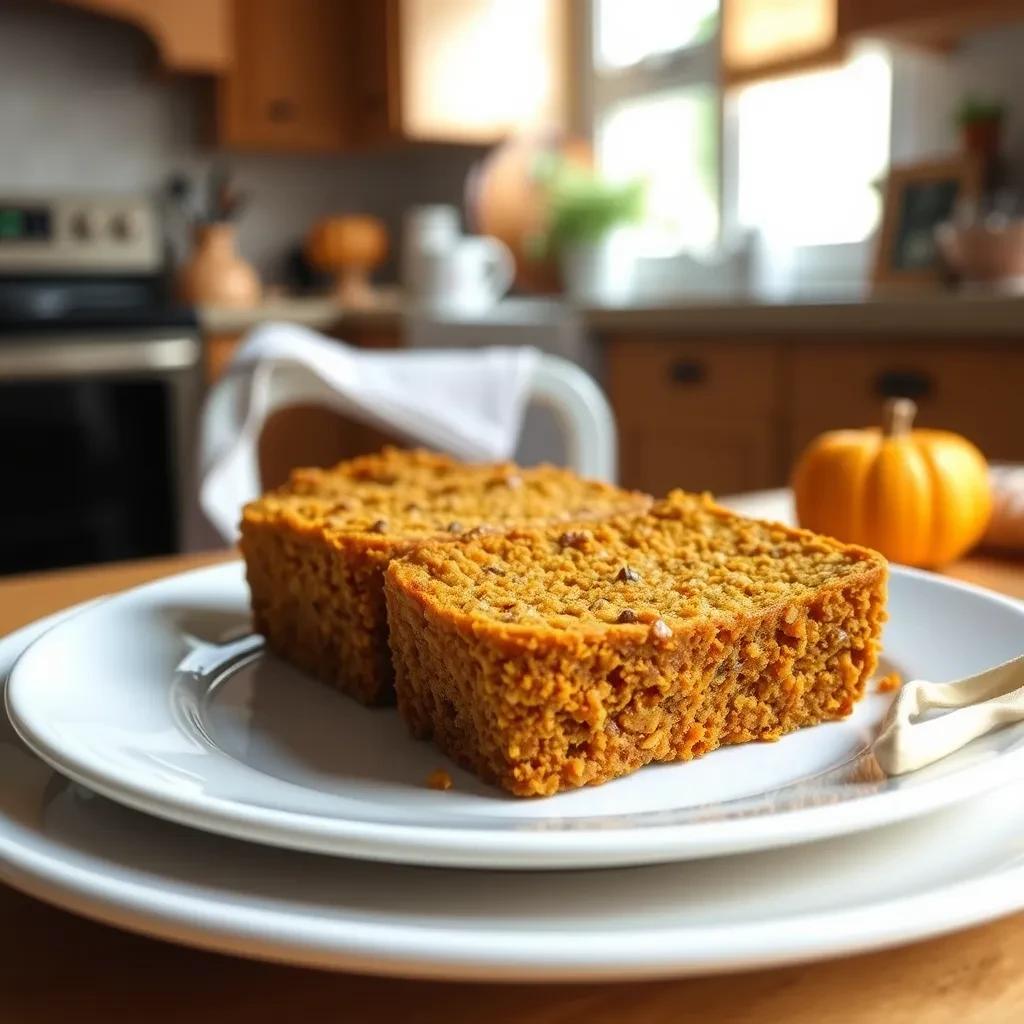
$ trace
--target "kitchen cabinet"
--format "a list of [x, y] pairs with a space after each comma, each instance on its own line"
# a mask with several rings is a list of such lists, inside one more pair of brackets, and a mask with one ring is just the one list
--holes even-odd
[[353, 71], [348, 57], [353, 5], [343, 0], [235, 0], [232, 11], [234, 58], [231, 68], [217, 80], [217, 140], [227, 147], [301, 151], [328, 151], [341, 149], [355, 142], [356, 132], [348, 83]]
[[509, 133], [564, 127], [568, 117], [569, 0], [522, 0], [513, 7], [499, 0], [233, 0], [234, 62], [218, 83], [218, 142], [230, 148], [330, 152], [374, 144], [403, 141], [494, 143]]
[[610, 333], [603, 338], [605, 383], [619, 426], [621, 480], [625, 485], [661, 494], [675, 486], [721, 494], [782, 485], [803, 448], [824, 430], [878, 425], [886, 397], [911, 396], [919, 405], [918, 424], [955, 431], [974, 441], [991, 460], [1024, 462], [1024, 433], [1019, 420], [1019, 396], [1024, 390], [1024, 351], [1019, 340], [945, 337], [938, 344], [918, 338], [851, 334], [823, 341], [757, 337], [677, 338], [669, 334]]
[[792, 460], [810, 440], [825, 430], [878, 424], [881, 406], [888, 396], [912, 397], [918, 405], [917, 425], [956, 431], [976, 443], [991, 460], [1024, 461], [1024, 434], [1019, 415], [1019, 397], [1024, 389], [1024, 355], [1019, 346], [992, 344], [965, 338], [962, 345], [932, 345], [916, 342], [794, 346], [787, 356], [790, 397], [786, 403], [791, 417], [786, 445]]
[[852, 42], [860, 38], [888, 38], [930, 47], [947, 48], [967, 33], [999, 23], [1024, 18], [1024, 0], [722, 0], [722, 74], [727, 86], [842, 62]]
[[661, 494], [674, 487], [728, 493], [776, 486], [784, 472], [781, 460], [779, 420], [780, 384], [780, 353], [770, 345], [723, 340], [677, 341], [653, 337], [618, 336], [608, 339], [605, 350], [606, 386], [619, 427], [620, 480], [626, 485]]
[[848, 39], [860, 36], [885, 37], [930, 46], [946, 47], [954, 43], [965, 34], [1000, 23], [1024, 18], [1024, 2], [1020, 0], [844, 0], [838, 3], [838, 28], [841, 36]]
[[838, 23], [838, 0], [723, 0], [721, 37], [723, 78], [726, 85], [736, 85], [755, 80], [812, 69], [841, 61], [846, 53], [846, 43], [840, 33]]
[[573, 0], [340, 0], [62, 0], [136, 25], [152, 38], [168, 70], [215, 75], [216, 93], [215, 141], [225, 148], [277, 152], [337, 152], [368, 145], [409, 141], [492, 144], [512, 134], [565, 130], [569, 127], [576, 31], [573, 21], [583, 8]]
[[579, 13], [584, 5], [570, 0], [453, 0], [392, 0], [396, 11], [398, 116], [403, 137], [415, 140], [491, 144], [508, 135], [566, 128], [568, 122], [570, 85], [573, 79], [570, 57], [573, 12]]
[[351, 73], [349, 80], [351, 114], [356, 136], [360, 144], [373, 145], [390, 142], [402, 138], [402, 124], [400, 94], [401, 72], [398, 45], [400, 26], [399, 0], [357, 0], [353, 4], [350, 34]]

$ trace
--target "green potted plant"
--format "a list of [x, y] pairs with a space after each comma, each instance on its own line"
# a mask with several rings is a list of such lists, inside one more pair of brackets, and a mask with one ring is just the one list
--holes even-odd
[[964, 148], [968, 154], [977, 158], [986, 164], [990, 164], [998, 154], [1001, 142], [1002, 129], [1005, 113], [1005, 104], [1000, 100], [990, 97], [967, 95], [962, 99], [955, 112], [955, 119], [960, 131]]
[[635, 256], [622, 229], [639, 221], [644, 213], [645, 186], [641, 181], [613, 182], [601, 177], [595, 170], [555, 158], [537, 168], [536, 175], [545, 190], [546, 210], [546, 228], [534, 241], [533, 252], [538, 255], [555, 254], [559, 261], [564, 288], [571, 299], [582, 304], [612, 304], [626, 301], [631, 293]]

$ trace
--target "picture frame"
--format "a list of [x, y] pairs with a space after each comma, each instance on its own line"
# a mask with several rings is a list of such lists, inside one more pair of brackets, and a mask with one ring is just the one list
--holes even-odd
[[976, 160], [968, 156], [963, 156], [892, 167], [884, 184], [882, 223], [875, 255], [872, 283], [876, 291], [904, 287], [938, 287], [943, 281], [943, 265], [935, 237], [935, 227], [952, 217], [959, 203], [980, 199], [983, 170]]

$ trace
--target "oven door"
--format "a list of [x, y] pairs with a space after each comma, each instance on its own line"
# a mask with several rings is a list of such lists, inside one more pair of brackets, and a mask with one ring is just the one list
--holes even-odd
[[6, 500], [0, 508], [0, 574], [4, 574], [172, 553], [180, 548], [183, 503], [187, 500], [199, 378], [199, 341], [179, 334], [118, 339], [38, 337], [0, 344], [0, 475]]

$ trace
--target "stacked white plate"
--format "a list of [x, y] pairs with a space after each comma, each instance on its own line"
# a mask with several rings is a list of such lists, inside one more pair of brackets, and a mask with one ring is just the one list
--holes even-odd
[[[366, 710], [268, 655], [250, 632], [246, 589], [239, 563], [172, 577], [33, 625], [0, 642], [0, 676], [7, 676], [7, 721], [0, 728], [0, 874], [19, 888], [104, 921], [204, 947], [292, 962], [383, 973], [469, 979], [572, 979], [686, 974], [790, 962], [892, 945], [973, 924], [1024, 907], [1024, 808], [1012, 783], [1024, 776], [1024, 727], [1004, 728], [920, 773], [887, 779], [870, 755], [870, 743], [891, 698], [873, 685], [850, 719], [792, 734], [780, 742], [723, 749], [692, 763], [651, 767], [619, 781], [542, 800], [515, 800], [452, 766], [431, 745], [411, 740], [394, 710]], [[884, 670], [939, 681], [965, 676], [1024, 651], [1024, 607], [990, 593], [922, 573], [893, 570]], [[453, 789], [435, 792], [425, 781], [439, 767], [452, 774]]]

